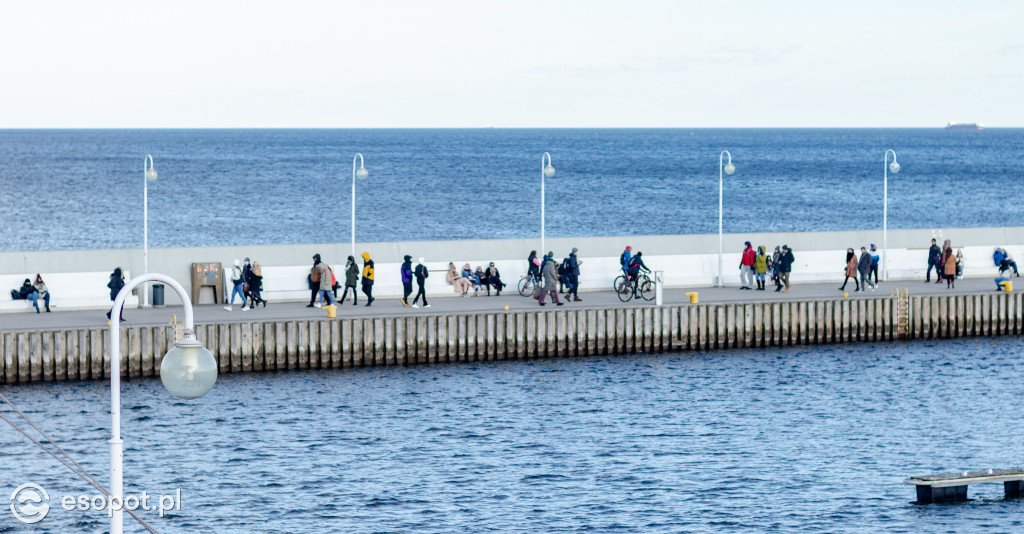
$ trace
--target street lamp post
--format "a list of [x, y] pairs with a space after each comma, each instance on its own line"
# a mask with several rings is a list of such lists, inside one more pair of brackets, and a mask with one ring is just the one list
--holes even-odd
[[[144, 274], [148, 273], [148, 183], [157, 180], [158, 175], [154, 168], [153, 160], [152, 156], [147, 154], [144, 160], [144, 270]], [[143, 286], [142, 304], [144, 308], [148, 306], [148, 298], [145, 286]]]
[[[882, 281], [888, 281], [887, 268], [888, 261], [887, 240], [887, 175], [890, 170], [895, 174], [899, 172], [900, 166], [896, 160], [896, 154], [894, 150], [890, 149], [885, 152], [883, 159], [883, 171], [884, 175], [883, 186], [883, 270]], [[888, 158], [889, 153], [892, 153], [892, 163], [889, 165]]]
[[[719, 214], [718, 223], [719, 243], [718, 266], [718, 274], [716, 287], [724, 287], [723, 274], [723, 173], [726, 175], [731, 175], [735, 172], [735, 168], [731, 161], [731, 153], [727, 150], [723, 150], [720, 154], [720, 168], [719, 191]], [[723, 165], [723, 158], [728, 157], [728, 162]]]
[[119, 329], [121, 311], [125, 300], [135, 288], [147, 282], [161, 282], [171, 287], [183, 302], [184, 310], [184, 339], [175, 342], [175, 346], [164, 356], [160, 366], [160, 375], [162, 383], [169, 392], [184, 399], [198, 398], [212, 389], [217, 377], [217, 363], [211, 353], [198, 341], [194, 332], [193, 309], [187, 292], [177, 281], [166, 275], [155, 273], [141, 275], [129, 281], [116, 296], [111, 312], [110, 331], [111, 424], [113, 433], [110, 442], [110, 534], [123, 534], [123, 441], [120, 434], [120, 378], [121, 358]]
[[[356, 153], [353, 159], [353, 167], [351, 201], [351, 255], [355, 258], [356, 249], [355, 248], [355, 228], [356, 188], [356, 179], [365, 180], [368, 176], [368, 172], [365, 168], [362, 153]], [[356, 164], [357, 158], [359, 162], [359, 166], [357, 170]]]
[[[551, 155], [547, 152], [542, 153], [541, 178], [541, 255], [546, 254], [545, 239], [545, 178], [551, 178], [555, 176], [555, 169], [551, 163]], [[545, 158], [548, 163], [545, 165]]]

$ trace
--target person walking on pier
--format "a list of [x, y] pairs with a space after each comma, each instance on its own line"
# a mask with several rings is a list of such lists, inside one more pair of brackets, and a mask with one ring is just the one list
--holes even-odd
[[928, 258], [928, 267], [926, 273], [926, 278], [925, 283], [931, 282], [930, 281], [931, 272], [934, 267], [938, 278], [936, 284], [941, 280], [941, 271], [939, 267], [939, 264], [941, 260], [941, 250], [936, 243], [936, 239], [931, 239], [931, 245], [929, 249]]
[[261, 266], [258, 261], [253, 261], [252, 266], [249, 272], [247, 282], [249, 286], [250, 296], [250, 308], [254, 308], [261, 303], [265, 309], [267, 301], [261, 297], [262, 285], [263, 276]]
[[321, 308], [321, 302], [325, 300], [328, 306], [333, 303], [331, 296], [335, 282], [335, 278], [332, 270], [329, 265], [325, 262], [320, 261], [315, 268], [319, 271], [319, 295], [315, 307]]
[[755, 261], [755, 253], [750, 241], [744, 243], [745, 247], [741, 255], [740, 270], [740, 290], [752, 290], [753, 282], [753, 269]]
[[243, 261], [242, 271], [243, 289], [243, 296], [248, 300], [248, 304], [243, 303], [242, 311], [248, 311], [252, 305], [251, 291], [248, 282], [251, 276], [251, 272], [252, 268], [250, 258], [246, 257]]
[[247, 301], [244, 290], [244, 280], [242, 273], [241, 265], [239, 260], [235, 259], [233, 263], [231, 281], [233, 286], [230, 300], [228, 305], [223, 307], [228, 311], [232, 311], [236, 294], [240, 297], [244, 309]]
[[350, 289], [352, 294], [353, 305], [357, 305], [357, 292], [356, 288], [359, 280], [359, 269], [353, 256], [348, 256], [346, 266], [345, 274], [346, 278], [345, 285], [341, 299], [339, 300], [339, 304], [343, 303]]
[[363, 258], [364, 264], [362, 272], [362, 290], [368, 300], [365, 306], [369, 307], [375, 299], [372, 295], [372, 291], [374, 282], [374, 263], [371, 259], [369, 252], [364, 252], [360, 255]]
[[427, 302], [425, 291], [425, 281], [428, 276], [429, 278], [429, 272], [425, 265], [425, 259], [420, 257], [414, 271], [414, 275], [417, 283], [418, 290], [412, 303], [412, 308], [420, 308], [417, 304], [421, 297], [425, 308], [429, 308], [430, 306]]
[[870, 282], [871, 262], [871, 255], [868, 253], [867, 248], [862, 246], [858, 264], [858, 271], [860, 275], [860, 291], [865, 292], [869, 284], [873, 292], [875, 290], [876, 286]]
[[573, 247], [568, 258], [568, 263], [566, 271], [566, 276], [569, 286], [569, 290], [565, 297], [568, 302], [571, 294], [573, 301], [578, 302], [583, 301], [578, 297], [578, 292], [580, 269], [582, 262], [578, 258], [578, 248]]
[[944, 251], [943, 264], [944, 272], [947, 283], [947, 289], [955, 289], [955, 282], [957, 271], [957, 262], [951, 247]]
[[776, 285], [776, 292], [782, 289], [783, 285], [781, 281], [781, 259], [783, 256], [780, 246], [776, 246], [770, 261], [770, 269], [772, 273], [772, 280]]
[[790, 274], [792, 270], [792, 266], [795, 261], [795, 257], [788, 245], [783, 245], [782, 249], [783, 253], [780, 259], [780, 273], [781, 280], [784, 286], [776, 289], [777, 293], [780, 289], [784, 292], [789, 292], [790, 288]]
[[874, 243], [870, 244], [871, 263], [870, 274], [873, 277], [873, 282], [876, 287], [878, 284], [878, 268], [880, 260], [880, 256], [878, 252]]
[[754, 274], [757, 286], [756, 290], [765, 290], [765, 285], [766, 275], [768, 268], [769, 259], [766, 254], [764, 246], [759, 246], [755, 257], [754, 266]]
[[319, 266], [321, 263], [321, 257], [318, 253], [313, 255], [313, 265], [311, 268], [310, 274], [307, 276], [308, 284], [311, 294], [310, 303], [305, 307], [314, 307], [314, 304], [320, 291], [321, 273]]
[[847, 251], [845, 272], [845, 276], [843, 284], [839, 289], [841, 291], [845, 291], [845, 288], [848, 282], [851, 278], [855, 281], [855, 291], [860, 291], [860, 286], [857, 280], [858, 264], [857, 258], [853, 248], [848, 248]]
[[[121, 268], [117, 266], [111, 274], [107, 286], [110, 290], [110, 300], [114, 301], [118, 294], [125, 284]], [[123, 316], [123, 307], [119, 312], [119, 316], [121, 321], [125, 320]], [[112, 309], [106, 314], [110, 320], [113, 309]]]
[[402, 264], [400, 269], [401, 279], [403, 286], [403, 296], [401, 300], [402, 304], [407, 307], [410, 306], [408, 298], [412, 293], [412, 281], [413, 277], [412, 258], [410, 255], [405, 255], [403, 264]]
[[545, 256], [545, 260], [541, 268], [544, 284], [543, 292], [540, 294], [539, 301], [540, 306], [545, 306], [545, 297], [550, 294], [554, 303], [558, 306], [562, 306], [564, 303], [559, 301], [558, 288], [557, 266], [555, 261], [549, 256]]

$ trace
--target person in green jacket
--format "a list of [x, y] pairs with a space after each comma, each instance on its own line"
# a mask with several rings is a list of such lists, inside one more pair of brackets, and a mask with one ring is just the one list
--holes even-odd
[[770, 261], [765, 252], [765, 246], [759, 246], [754, 262], [754, 271], [757, 284], [757, 290], [765, 290], [765, 282], [766, 274], [768, 270]]
[[348, 256], [345, 272], [346, 279], [342, 297], [338, 302], [340, 304], [344, 302], [349, 290], [351, 290], [353, 295], [353, 305], [357, 305], [357, 294], [356, 289], [359, 279], [359, 268], [353, 256]]

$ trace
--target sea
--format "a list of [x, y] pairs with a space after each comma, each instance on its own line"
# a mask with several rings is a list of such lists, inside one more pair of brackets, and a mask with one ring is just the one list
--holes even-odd
[[[915, 488], [902, 482], [908, 476], [1021, 466], [1024, 461], [1024, 381], [1024, 337], [1006, 337], [698, 352], [276, 373], [222, 375], [211, 393], [190, 402], [172, 398], [155, 378], [124, 383], [121, 403], [126, 495], [176, 496], [181, 490], [181, 506], [162, 519], [155, 510], [141, 514], [158, 532], [265, 533], [638, 533], [1007, 533], [1024, 531], [1024, 500], [1004, 500], [1002, 483], [970, 486], [970, 501], [956, 504], [916, 504]], [[13, 384], [2, 391], [104, 485], [108, 484], [109, 385], [102, 382]], [[64, 509], [62, 499], [100, 494], [0, 421], [0, 488], [5, 496], [22, 484], [35, 483], [49, 493], [51, 509], [41, 522], [27, 526], [15, 520], [7, 506], [0, 509], [0, 533], [106, 533], [107, 517], [103, 512]], [[143, 532], [128, 516], [125, 532]]]
[[148, 184], [149, 246], [169, 247], [344, 242], [350, 239], [352, 164], [355, 153], [362, 153], [369, 176], [356, 184], [356, 237], [358, 241], [445, 240], [535, 237], [540, 234], [541, 154], [549, 152], [557, 174], [546, 181], [546, 235], [555, 237], [717, 233], [720, 151], [729, 150], [737, 172], [724, 180], [724, 232], [797, 232], [882, 228], [884, 153], [894, 149], [902, 171], [888, 177], [889, 228], [991, 227], [1022, 224], [1024, 213], [1024, 129], [947, 130], [927, 129], [528, 129], [0, 130], [0, 250], [137, 248], [143, 245], [144, 158], [152, 154], [159, 179]]

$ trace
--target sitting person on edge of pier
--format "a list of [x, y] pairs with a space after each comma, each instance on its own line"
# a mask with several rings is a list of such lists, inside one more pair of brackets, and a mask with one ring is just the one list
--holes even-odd
[[483, 270], [482, 266], [477, 266], [474, 275], [481, 282], [481, 288], [485, 288], [487, 291], [487, 295], [490, 296], [490, 281], [487, 273]]
[[[49, 313], [51, 311], [49, 306], [50, 300], [50, 295], [47, 287], [40, 274], [38, 273], [33, 287], [36, 289], [38, 299], [44, 300], [45, 304], [45, 311]], [[36, 302], [36, 308], [38, 313], [38, 305]]]
[[469, 263], [465, 263], [463, 267], [461, 274], [461, 276], [469, 282], [474, 291], [474, 295], [480, 288], [480, 281], [473, 271]]
[[957, 279], [963, 279], [964, 271], [964, 262], [962, 253], [962, 249], [957, 251], [956, 255], [957, 275]]
[[449, 263], [449, 268], [446, 277], [447, 283], [453, 286], [454, 291], [464, 297], [468, 296], [468, 292], [471, 285], [470, 281], [460, 275], [454, 263]]
[[[490, 262], [488, 267], [485, 273], [489, 281], [489, 285], [494, 287], [496, 290], [496, 295], [500, 296], [502, 290], [506, 285], [501, 280], [499, 271], [496, 267], [494, 262]], [[488, 287], [488, 295], [490, 295], [489, 291]]]
[[38, 304], [38, 291], [33, 285], [30, 279], [26, 278], [18, 291], [12, 292], [12, 296], [20, 300], [29, 300], [34, 307], [37, 313], [41, 313]]
[[1003, 273], [1012, 269], [1015, 276], [1019, 277], [1018, 269], [1016, 263], [1006, 250], [1002, 248], [997, 248], [993, 255], [994, 262], [999, 268], [999, 272], [1002, 277]]

